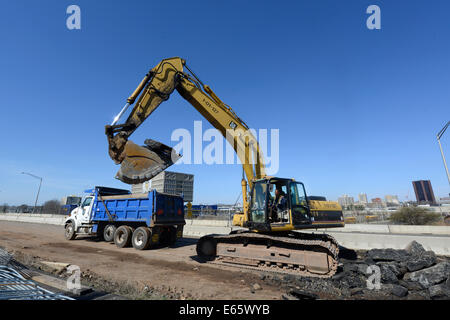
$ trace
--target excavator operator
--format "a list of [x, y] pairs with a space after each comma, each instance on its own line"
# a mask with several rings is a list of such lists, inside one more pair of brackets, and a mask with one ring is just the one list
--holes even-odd
[[286, 210], [286, 205], [287, 201], [285, 192], [282, 189], [282, 188], [281, 184], [276, 184], [275, 195], [275, 197], [271, 196], [270, 203], [270, 217], [273, 223], [274, 222], [278, 222], [281, 218], [277, 215], [285, 210]]

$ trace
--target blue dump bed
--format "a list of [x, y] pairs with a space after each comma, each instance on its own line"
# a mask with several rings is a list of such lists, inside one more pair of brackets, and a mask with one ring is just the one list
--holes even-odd
[[97, 189], [95, 193], [94, 204], [90, 220], [95, 223], [101, 222], [136, 223], [142, 224], [145, 223], [148, 227], [162, 225], [185, 225], [184, 214], [184, 206], [183, 197], [156, 192], [154, 189], [148, 193], [136, 194], [132, 194], [126, 191], [122, 194], [112, 194], [107, 192], [103, 189]]

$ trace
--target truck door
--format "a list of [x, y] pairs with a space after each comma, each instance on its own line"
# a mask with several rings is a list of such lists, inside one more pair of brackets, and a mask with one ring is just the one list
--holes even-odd
[[81, 206], [82, 213], [81, 222], [84, 223], [88, 223], [89, 221], [91, 211], [93, 203], [93, 197], [86, 197], [83, 202]]

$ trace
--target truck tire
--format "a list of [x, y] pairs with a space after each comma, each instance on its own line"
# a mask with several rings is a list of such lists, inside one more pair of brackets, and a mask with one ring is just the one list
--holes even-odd
[[150, 229], [146, 227], [139, 227], [133, 232], [132, 237], [132, 245], [135, 249], [140, 250], [144, 250], [148, 248], [150, 244], [151, 240], [152, 234]]
[[76, 234], [74, 226], [72, 222], [70, 222], [65, 225], [65, 238], [68, 240], [74, 240], [76, 236]]
[[114, 234], [114, 243], [115, 243], [117, 247], [121, 248], [128, 247], [130, 244], [132, 236], [132, 231], [130, 227], [124, 225], [119, 227], [118, 227]]
[[118, 228], [114, 225], [110, 224], [104, 228], [103, 235], [104, 240], [108, 242], [113, 242], [114, 240], [114, 235], [117, 229]]

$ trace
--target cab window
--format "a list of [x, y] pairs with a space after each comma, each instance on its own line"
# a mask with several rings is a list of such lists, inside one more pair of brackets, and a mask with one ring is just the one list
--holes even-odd
[[251, 200], [251, 220], [255, 222], [265, 222], [266, 195], [267, 188], [267, 184], [264, 182], [256, 182], [253, 189]]
[[89, 197], [85, 198], [82, 204], [82, 207], [90, 206], [90, 205], [92, 201], [92, 197]]
[[307, 201], [305, 192], [304, 187], [302, 183], [291, 183], [290, 189], [291, 201], [292, 206], [294, 206], [307, 205]]

